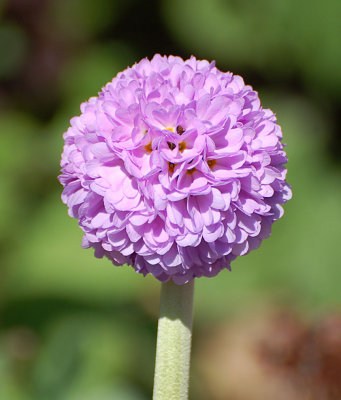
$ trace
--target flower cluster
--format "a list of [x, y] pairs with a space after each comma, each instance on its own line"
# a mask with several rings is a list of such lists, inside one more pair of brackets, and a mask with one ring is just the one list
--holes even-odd
[[151, 61], [145, 59], [117, 75], [99, 94], [81, 105], [81, 115], [71, 119], [71, 126], [64, 135], [65, 143], [61, 164], [63, 173], [59, 178], [64, 188], [62, 198], [69, 208], [69, 214], [76, 219], [84, 232], [83, 247], [94, 247], [96, 257], [107, 256], [116, 265], [131, 264], [139, 274], [151, 274], [161, 281], [173, 280], [176, 284], [183, 284], [199, 276], [214, 276], [223, 269], [229, 269], [232, 260], [258, 247], [263, 239], [269, 236], [272, 223], [283, 215], [282, 205], [291, 197], [291, 189], [285, 181], [287, 159], [281, 143], [282, 134], [272, 110], [262, 108], [257, 92], [245, 84], [241, 77], [219, 71], [212, 62], [196, 60], [195, 56], [185, 61], [178, 57], [155, 55]]

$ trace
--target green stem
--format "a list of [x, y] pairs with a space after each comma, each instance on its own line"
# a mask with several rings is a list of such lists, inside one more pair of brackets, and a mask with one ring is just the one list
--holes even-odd
[[171, 281], [162, 283], [160, 305], [160, 313], [158, 325], [158, 331], [155, 368], [153, 400], [188, 400], [188, 395], [189, 375], [191, 346], [193, 303], [194, 281], [184, 285], [177, 285]]

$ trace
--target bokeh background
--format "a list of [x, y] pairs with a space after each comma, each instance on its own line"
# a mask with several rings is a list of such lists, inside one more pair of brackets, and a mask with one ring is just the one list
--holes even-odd
[[341, 264], [340, 260], [341, 228], [341, 137], [340, 133], [341, 89], [341, 2], [337, 0], [151, 0], [0, 0], [0, 359], [0, 400], [142, 400], [151, 399], [160, 284], [153, 279], [140, 277], [127, 267], [116, 268], [109, 261], [94, 259], [91, 250], [81, 250], [81, 231], [60, 200], [61, 188], [57, 180], [63, 135], [71, 117], [79, 114], [79, 104], [95, 94], [121, 70], [142, 58], [157, 53], [215, 59], [219, 68], [239, 74], [260, 93], [264, 106], [274, 110], [283, 129], [289, 160], [288, 182], [292, 183], [294, 198], [285, 206], [285, 217], [274, 225], [272, 236], [257, 251], [235, 261], [230, 272], [222, 272], [216, 279], [198, 279], [196, 285], [191, 398], [199, 400], [340, 399], [341, 341]]

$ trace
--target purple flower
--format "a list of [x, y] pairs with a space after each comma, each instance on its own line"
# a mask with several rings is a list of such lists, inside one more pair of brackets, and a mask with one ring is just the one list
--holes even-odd
[[257, 92], [245, 84], [241, 77], [219, 71], [213, 63], [192, 57], [184, 62], [180, 57], [155, 55], [151, 61], [145, 59], [117, 75], [99, 94], [81, 105], [81, 116], [71, 119], [71, 126], [64, 135], [65, 143], [61, 164], [62, 172], [59, 178], [64, 188], [62, 199], [69, 208], [69, 214], [76, 219], [84, 232], [83, 247], [94, 247], [96, 257], [107, 256], [115, 265], [130, 264], [138, 273], [151, 274], [161, 281], [173, 280], [176, 284], [184, 284], [196, 277], [205, 276], [212, 277], [225, 268], [230, 269], [231, 260], [258, 247], [263, 239], [269, 237], [272, 223], [283, 215], [282, 205], [291, 197], [290, 186], [285, 182], [287, 158], [281, 143], [282, 132], [271, 109], [262, 109]]

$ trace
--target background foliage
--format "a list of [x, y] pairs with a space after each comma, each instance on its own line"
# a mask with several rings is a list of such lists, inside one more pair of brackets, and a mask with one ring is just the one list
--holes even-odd
[[[340, 1], [248, 0], [169, 0], [142, 2], [135, 0], [1, 0], [0, 5], [0, 180], [0, 398], [6, 400], [104, 400], [108, 399], [139, 400], [151, 398], [159, 284], [152, 279], [138, 276], [128, 267], [116, 268], [107, 261], [94, 259], [92, 252], [80, 249], [81, 232], [60, 201], [61, 188], [56, 179], [62, 147], [62, 133], [67, 129], [70, 117], [79, 113], [79, 104], [94, 94], [120, 70], [146, 56], [151, 57], [155, 53], [179, 55], [187, 59], [193, 53], [199, 58], [216, 59], [218, 68], [239, 74], [260, 93], [264, 105], [275, 111], [282, 126], [289, 157], [288, 181], [293, 185], [294, 198], [287, 204], [285, 218], [274, 225], [272, 237], [262, 244], [259, 250], [232, 263], [232, 272], [223, 272], [215, 279], [201, 279], [196, 282], [196, 297], [194, 363], [201, 358], [202, 345], [212, 332], [207, 328], [217, 326], [226, 318], [233, 320], [241, 313], [252, 314], [273, 305], [296, 311], [304, 318], [317, 319], [331, 312], [339, 313], [341, 271], [339, 259], [341, 186], [339, 117], [341, 101]], [[194, 364], [192, 390], [196, 399], [219, 399], [215, 392], [208, 394], [199, 369]]]

